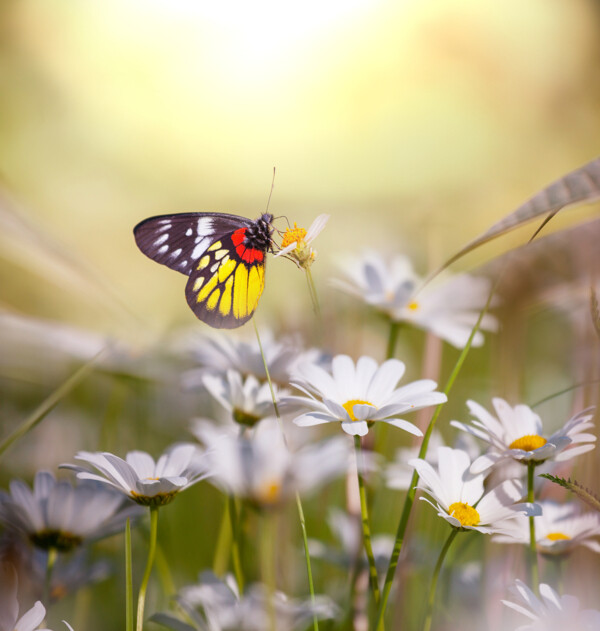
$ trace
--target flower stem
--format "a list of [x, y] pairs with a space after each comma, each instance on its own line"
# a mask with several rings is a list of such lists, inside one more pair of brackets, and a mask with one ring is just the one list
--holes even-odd
[[239, 520], [239, 516], [236, 504], [236, 498], [231, 494], [228, 499], [228, 511], [230, 519], [232, 538], [231, 553], [232, 551], [232, 561], [240, 595], [242, 595], [244, 591], [244, 578], [241, 561]]
[[310, 268], [306, 267], [305, 269], [308, 288], [311, 299], [315, 313], [318, 318], [321, 318], [321, 313], [320, 306], [316, 289]]
[[133, 609], [133, 591], [132, 568], [131, 526], [130, 520], [128, 517], [126, 521], [125, 538], [125, 562], [126, 584], [126, 631], [133, 631], [134, 624]]
[[[299, 493], [296, 491], [296, 501], [303, 540], [311, 602], [315, 610], [313, 614], [313, 627], [314, 631], [319, 631], [318, 619], [316, 611], [316, 603], [313, 578], [308, 543], [308, 539], [304, 513]], [[289, 448], [285, 434], [271, 379], [256, 322], [253, 320], [254, 327], [266, 375], [268, 381], [274, 409], [282, 434], [285, 446]]]
[[[529, 531], [530, 535], [529, 552], [529, 581], [532, 589], [537, 595], [539, 592], [539, 577], [537, 552], [534, 516], [529, 516]], [[527, 479], [528, 491], [527, 498], [529, 503], [534, 503], [534, 475], [536, 463], [532, 461], [527, 463]]]
[[390, 328], [386, 352], [386, 359], [394, 358], [397, 341], [399, 336], [399, 332], [401, 327], [401, 323], [396, 321], [390, 320]]
[[227, 569], [228, 559], [232, 544], [231, 518], [230, 513], [230, 503], [228, 497], [225, 502], [214, 555], [213, 562], [213, 571], [215, 575], [220, 577], [224, 575]]
[[433, 574], [429, 590], [427, 605], [427, 611], [425, 621], [423, 627], [423, 631], [430, 631], [432, 622], [433, 608], [437, 584], [440, 572], [443, 562], [450, 547], [459, 530], [455, 528], [453, 528], [442, 549], [438, 558]]
[[264, 525], [261, 532], [261, 569], [262, 579], [267, 589], [267, 609], [270, 631], [277, 631], [275, 605], [274, 599], [275, 589], [275, 558], [273, 552], [276, 545], [275, 536], [275, 529], [274, 514], [267, 512], [264, 516]]
[[[378, 616], [376, 631], [382, 631], [384, 617], [395, 572], [402, 547], [405, 534], [416, 493], [416, 487], [419, 477], [415, 469], [413, 473], [398, 526], [395, 543], [387, 570]], [[474, 338], [479, 328], [485, 314], [488, 310], [498, 282], [499, 276], [492, 286], [486, 303], [479, 315], [478, 319], [473, 328], [466, 344], [458, 358], [456, 363], [443, 391], [445, 395], [449, 394], [470, 350]], [[425, 458], [430, 438], [442, 408], [443, 404], [439, 404], [436, 408], [423, 438], [418, 457], [422, 459]]]
[[137, 608], [137, 618], [136, 631], [142, 631], [143, 627], [143, 619], [146, 593], [155, 555], [157, 537], [158, 515], [158, 506], [150, 506], [150, 532], [149, 549], [146, 567], [139, 590]]
[[51, 587], [52, 573], [57, 557], [58, 553], [56, 548], [52, 547], [48, 549], [46, 567], [45, 577], [44, 584], [44, 601], [47, 605], [49, 607], [51, 600]]
[[370, 583], [375, 602], [378, 606], [380, 602], [380, 593], [377, 572], [372, 546], [365, 486], [362, 472], [363, 470], [363, 463], [361, 441], [360, 436], [355, 435], [354, 437], [357, 472], [361, 510], [361, 516], [364, 546], [368, 559]]

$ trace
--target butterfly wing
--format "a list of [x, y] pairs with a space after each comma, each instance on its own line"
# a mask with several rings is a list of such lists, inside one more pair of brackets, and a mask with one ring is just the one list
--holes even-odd
[[267, 247], [253, 248], [243, 246], [242, 241], [245, 229], [244, 227], [223, 236], [208, 247], [191, 273], [186, 288], [187, 303], [199, 319], [216, 328], [235, 328], [242, 325], [251, 318], [256, 308], [264, 287], [265, 267]]
[[252, 225], [252, 221], [244, 217], [219, 213], [183, 213], [151, 217], [139, 223], [134, 229], [135, 240], [140, 250], [147, 256], [155, 261], [183, 274], [188, 275], [195, 269], [195, 264], [212, 244], [224, 235], [244, 226]]

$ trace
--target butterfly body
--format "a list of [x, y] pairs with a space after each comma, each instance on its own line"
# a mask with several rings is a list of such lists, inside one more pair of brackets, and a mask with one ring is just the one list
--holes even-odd
[[141, 222], [133, 229], [136, 242], [141, 251], [153, 260], [189, 277], [185, 291], [188, 304], [199, 319], [216, 328], [235, 328], [242, 325], [252, 317], [264, 287], [266, 255], [272, 248], [273, 216], [267, 213], [255, 220], [235, 215], [219, 213], [184, 213], [152, 217]]

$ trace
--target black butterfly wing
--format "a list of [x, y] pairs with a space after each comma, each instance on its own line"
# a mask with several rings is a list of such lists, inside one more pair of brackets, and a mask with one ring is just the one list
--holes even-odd
[[194, 269], [197, 262], [211, 245], [225, 234], [230, 233], [241, 227], [246, 227], [254, 223], [248, 218], [227, 214], [206, 212], [208, 213], [184, 213], [151, 217], [139, 223], [134, 229], [135, 240], [140, 250], [147, 256], [157, 262], [188, 276]]
[[266, 255], [269, 246], [245, 247], [241, 242], [244, 232], [244, 227], [227, 234], [216, 240], [204, 253], [190, 274], [186, 287], [186, 297], [188, 304], [198, 318], [215, 328], [235, 328], [241, 326], [251, 318], [257, 306], [264, 287]]

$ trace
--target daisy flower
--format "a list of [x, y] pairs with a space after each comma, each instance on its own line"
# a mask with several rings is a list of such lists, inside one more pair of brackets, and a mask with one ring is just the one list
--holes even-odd
[[278, 505], [298, 492], [303, 493], [313, 490], [327, 481], [345, 472], [348, 464], [349, 452], [346, 442], [338, 439], [332, 439], [304, 447], [296, 452], [291, 452], [284, 442], [280, 427], [275, 419], [265, 419], [258, 424], [251, 436], [205, 436], [212, 483], [229, 493], [246, 498], [258, 506], [265, 507]]
[[[548, 555], [561, 555], [571, 553], [577, 546], [583, 546], [595, 552], [600, 552], [600, 516], [597, 512], [585, 514], [575, 502], [560, 503], [548, 500], [538, 502], [542, 510], [542, 515], [535, 517], [535, 526], [536, 544], [539, 552]], [[509, 538], [501, 535], [494, 537], [494, 541], [501, 543], [520, 543], [528, 545], [530, 541], [529, 526], [528, 520], [524, 518], [517, 518], [514, 523], [514, 530]]]
[[0, 492], [0, 521], [10, 530], [24, 536], [35, 546], [42, 549], [55, 549], [62, 552], [69, 551], [86, 541], [108, 536], [122, 530], [127, 518], [139, 515], [137, 508], [125, 503], [121, 496], [95, 483], [85, 482], [74, 485], [68, 480], [57, 481], [50, 472], [42, 471], [37, 473], [34, 480], [33, 489], [20, 480], [13, 480], [10, 484], [10, 493]]
[[[252, 374], [245, 378], [237, 371], [230, 369], [225, 374], [217, 375], [206, 374], [203, 378], [204, 386], [216, 401], [229, 412], [236, 423], [246, 426], [252, 426], [262, 419], [274, 415], [274, 407], [270, 388], [268, 383], [261, 383]], [[278, 390], [274, 383], [273, 387], [276, 400], [290, 392], [283, 389]]]
[[510, 522], [521, 512], [530, 515], [539, 514], [539, 507], [534, 504], [518, 503], [525, 493], [522, 483], [517, 480], [508, 480], [486, 493], [484, 491], [484, 474], [473, 475], [469, 474], [471, 463], [469, 456], [465, 451], [442, 446], [438, 448], [438, 465], [436, 470], [424, 459], [413, 459], [408, 463], [418, 471], [420, 479], [420, 489], [426, 492], [435, 502], [421, 498], [438, 510], [438, 515], [447, 521], [455, 528], [463, 530], [475, 530], [487, 534], [507, 532], [510, 527]]
[[495, 397], [492, 401], [496, 417], [476, 402], [468, 400], [467, 405], [471, 414], [475, 419], [470, 426], [457, 421], [451, 421], [452, 425], [490, 444], [490, 450], [473, 462], [472, 472], [477, 473], [486, 471], [496, 464], [509, 459], [516, 460], [524, 464], [533, 463], [538, 464], [547, 460], [564, 461], [586, 452], [594, 448], [595, 436], [584, 431], [592, 427], [593, 408], [589, 408], [575, 415], [560, 429], [547, 438], [543, 437], [543, 430], [541, 418], [527, 406], [522, 404], [511, 407], [505, 400]]
[[211, 572], [202, 572], [197, 584], [183, 587], [174, 599], [192, 623], [192, 626], [169, 614], [162, 613], [153, 615], [151, 620], [176, 631], [263, 631], [270, 628], [272, 614], [275, 618], [274, 628], [278, 631], [304, 630], [315, 614], [319, 618], [333, 618], [336, 614], [336, 608], [329, 598], [316, 595], [314, 603], [291, 600], [281, 592], [274, 592], [270, 603], [267, 590], [261, 584], [252, 584], [241, 597], [234, 579], [228, 575], [224, 582]]
[[[261, 382], [267, 381], [262, 354], [256, 337], [246, 342], [231, 335], [225, 336], [201, 337], [188, 335], [181, 343], [201, 367], [184, 373], [184, 385], [191, 388], [204, 386], [203, 378], [206, 373], [224, 373], [230, 369], [236, 370], [244, 376], [253, 375]], [[267, 330], [261, 333], [261, 340], [265, 359], [273, 382], [287, 385], [291, 375], [299, 364], [305, 362], [323, 362], [322, 353], [316, 349], [304, 349], [299, 336], [287, 336], [277, 340], [271, 331]]]
[[[394, 322], [405, 322], [430, 332], [458, 348], [464, 348], [488, 298], [491, 286], [489, 279], [465, 274], [426, 284], [417, 292], [424, 281], [415, 274], [409, 258], [397, 255], [388, 262], [377, 252], [368, 252], [361, 258], [349, 260], [343, 264], [342, 270], [346, 278], [334, 282], [338, 288], [362, 300], [386, 315]], [[485, 314], [480, 325], [480, 330], [493, 331], [497, 330], [497, 319], [490, 314]], [[478, 330], [473, 340], [473, 346], [481, 346], [485, 340], [483, 334]]]
[[[9, 563], [2, 563], [0, 566], [0, 631], [52, 631], [49, 629], [38, 629], [38, 627], [44, 619], [46, 615], [46, 610], [42, 603], [38, 601], [26, 612], [19, 619], [19, 604], [17, 598], [17, 576], [13, 566]], [[70, 631], [74, 631], [66, 621], [62, 621]]]
[[521, 581], [517, 579], [514, 585], [508, 589], [519, 599], [518, 603], [502, 600], [503, 604], [527, 617], [532, 622], [518, 627], [515, 631], [563, 631], [567, 629], [571, 631], [597, 631], [600, 627], [600, 611], [590, 609], [586, 610], [580, 610], [579, 601], [576, 597], [569, 595], [560, 595], [548, 585], [543, 583], [539, 585], [539, 598]]
[[97, 481], [121, 492], [138, 504], [145, 506], [159, 506], [171, 502], [176, 494], [208, 476], [205, 460], [198, 447], [191, 444], [178, 444], [166, 451], [156, 462], [148, 453], [140, 451], [130, 451], [124, 460], [108, 452], [80, 452], [74, 457], [86, 463], [86, 466], [66, 464], [60, 466], [76, 471], [78, 478]]
[[333, 358], [331, 373], [314, 364], [302, 364], [292, 379], [292, 384], [307, 396], [293, 396], [282, 399], [285, 404], [297, 405], [310, 410], [294, 419], [294, 423], [300, 426], [308, 426], [332, 422], [340, 423], [343, 430], [348, 434], [363, 436], [368, 433], [369, 424], [376, 421], [383, 421], [418, 436], [423, 434], [413, 423], [397, 418], [405, 413], [445, 402], [447, 398], [445, 394], [434, 391], [437, 384], [430, 380], [419, 380], [396, 389], [398, 382], [404, 374], [405, 366], [401, 361], [394, 359], [387, 360], [379, 366], [372, 358], [362, 356], [355, 364], [349, 356], [339, 355]]
[[313, 222], [308, 230], [302, 228], [298, 228], [296, 222], [293, 229], [288, 228], [284, 233], [280, 247], [280, 251], [275, 254], [275, 257], [284, 256], [294, 261], [299, 268], [309, 269], [316, 257], [316, 252], [310, 246], [311, 242], [318, 236], [325, 226], [330, 217], [328, 214], [320, 214]]

